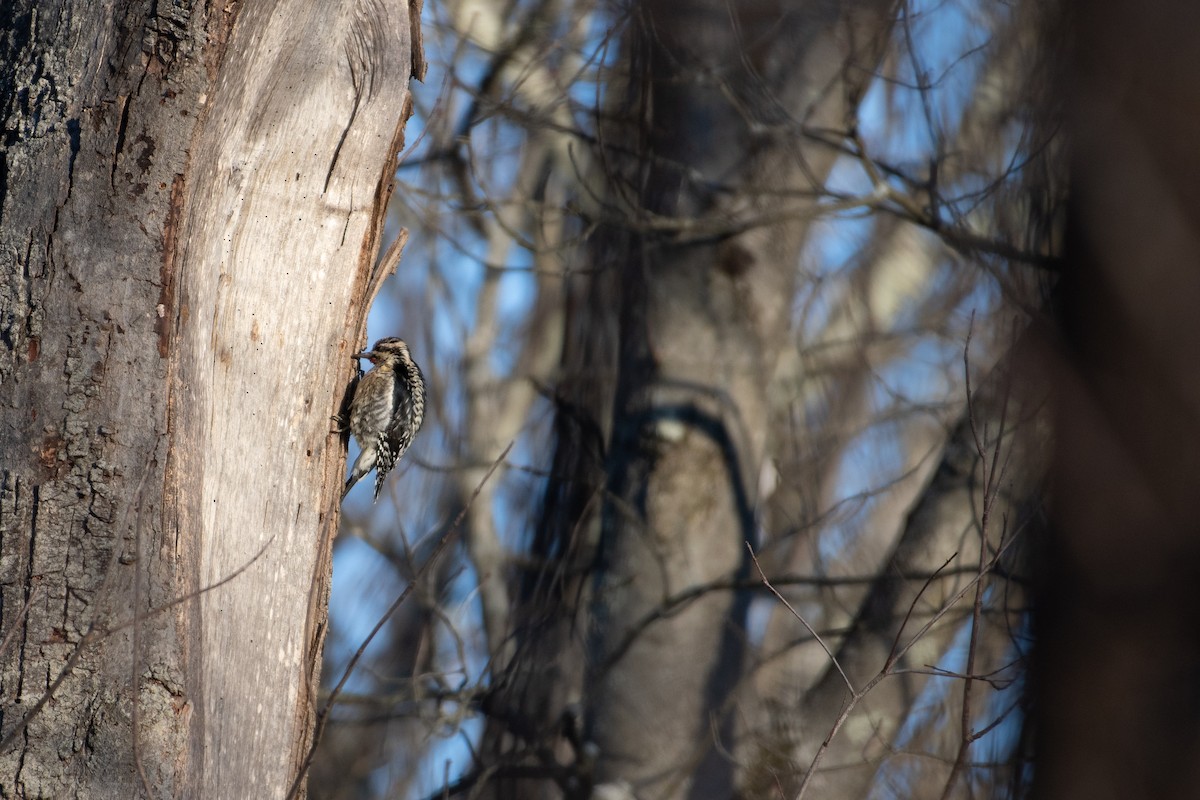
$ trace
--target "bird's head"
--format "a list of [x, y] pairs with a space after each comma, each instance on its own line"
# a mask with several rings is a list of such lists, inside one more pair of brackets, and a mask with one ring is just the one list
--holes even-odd
[[387, 363], [411, 363], [411, 356], [407, 345], [403, 340], [393, 337], [387, 337], [377, 341], [371, 349], [354, 354], [354, 358], [367, 358], [372, 364]]

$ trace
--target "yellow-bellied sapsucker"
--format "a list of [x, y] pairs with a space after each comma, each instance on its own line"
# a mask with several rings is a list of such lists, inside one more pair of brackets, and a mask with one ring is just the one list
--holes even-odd
[[386, 475], [407, 450], [423, 421], [426, 397], [424, 378], [419, 367], [413, 360], [406, 343], [398, 338], [383, 338], [376, 342], [372, 349], [355, 354], [355, 358], [368, 358], [375, 367], [360, 378], [349, 408], [348, 418], [349, 430], [362, 448], [343, 490], [343, 498], [355, 483], [374, 468], [376, 472], [374, 494], [376, 501]]

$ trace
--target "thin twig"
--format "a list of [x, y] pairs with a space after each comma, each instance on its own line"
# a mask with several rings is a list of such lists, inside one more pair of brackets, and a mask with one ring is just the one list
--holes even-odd
[[826, 653], [830, 660], [842, 677], [847, 687], [852, 694], [857, 694], [854, 686], [833, 652], [817, 632], [791, 605], [771, 584], [765, 575], [749, 542], [746, 545], [753, 563], [759, 574], [761, 581], [767, 588], [810, 633]]
[[[927, 579], [918, 593], [914, 596], [893, 640], [892, 648], [886, 661], [884, 669], [889, 670], [908, 648], [898, 649], [899, 643], [904, 630], [911, 618], [917, 603], [927, 590], [933, 581], [960, 554], [956, 551], [936, 570]], [[924, 633], [923, 628], [912, 641]]]
[[975, 594], [972, 608], [971, 631], [963, 680], [960, 719], [961, 739], [955, 761], [943, 787], [941, 800], [948, 800], [964, 769], [971, 744], [978, 738], [972, 727], [972, 703], [975, 680], [974, 675], [983, 605], [984, 576], [988, 571], [988, 540], [991, 512], [998, 497], [1004, 471], [1007, 467], [1008, 459], [1001, 465], [999, 460], [1003, 447], [1008, 401], [1008, 395], [1004, 397], [996, 440], [989, 464], [988, 452], [976, 429], [975, 412], [969, 381], [970, 370], [969, 353], [971, 330], [969, 326], [962, 360], [967, 381], [967, 411], [980, 465], [984, 473], [982, 507], [979, 532], [980, 542], [978, 573], [975, 583]]

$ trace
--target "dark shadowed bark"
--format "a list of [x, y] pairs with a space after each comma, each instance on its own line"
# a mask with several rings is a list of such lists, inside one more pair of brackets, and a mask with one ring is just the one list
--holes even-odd
[[1196, 675], [1200, 672], [1200, 597], [1196, 590], [1200, 569], [1200, 374], [1196, 359], [1200, 330], [1200, 154], [1195, 146], [1200, 134], [1200, 68], [1189, 32], [1200, 23], [1200, 8], [1188, 3], [1154, 2], [1131, 7], [1109, 2], [1096, 4], [1067, 3], [1066, 27], [1075, 41], [1063, 78], [1074, 147], [1071, 219], [1062, 296], [1063, 361], [1053, 366], [1059, 400], [1053, 537], [1048, 547], [1037, 628], [1035, 796], [1047, 798], [1195, 797], [1200, 780], [1200, 737], [1197, 733]]

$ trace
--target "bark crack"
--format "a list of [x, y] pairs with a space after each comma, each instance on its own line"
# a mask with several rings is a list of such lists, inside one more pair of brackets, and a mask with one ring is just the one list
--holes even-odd
[[[361, 104], [363, 92], [363, 79], [355, 65], [355, 60], [347, 44], [346, 54], [354, 95], [354, 99], [349, 119], [342, 131], [332, 157], [323, 186], [323, 193], [328, 191], [330, 181], [349, 131], [354, 124]], [[367, 74], [368, 92], [371, 88], [370, 81], [371, 77], [368, 69]]]
[[75, 117], [67, 120], [66, 127], [68, 138], [69, 150], [66, 197], [64, 203], [70, 200], [73, 187], [74, 172], [76, 160], [81, 148], [81, 127], [79, 119]]
[[[31, 493], [31, 513], [29, 526], [30, 530], [27, 553], [26, 577], [24, 589], [24, 602], [29, 603], [34, 583], [34, 553], [39, 534], [38, 525], [38, 513], [40, 501], [40, 492], [37, 487], [33, 487]], [[19, 641], [17, 675], [26, 675], [26, 646], [28, 642], [29, 622], [29, 614], [22, 623], [24, 629]], [[17, 478], [14, 489], [14, 504], [16, 504], [17, 496], [22, 483]], [[18, 681], [17, 700], [21, 700], [21, 695], [24, 685], [24, 681]]]
[[115, 181], [119, 158], [124, 146], [129, 118], [130, 108], [129, 95], [120, 95], [117, 100], [120, 106], [119, 119], [115, 145], [111, 158], [110, 177], [110, 187], [115, 191]]

